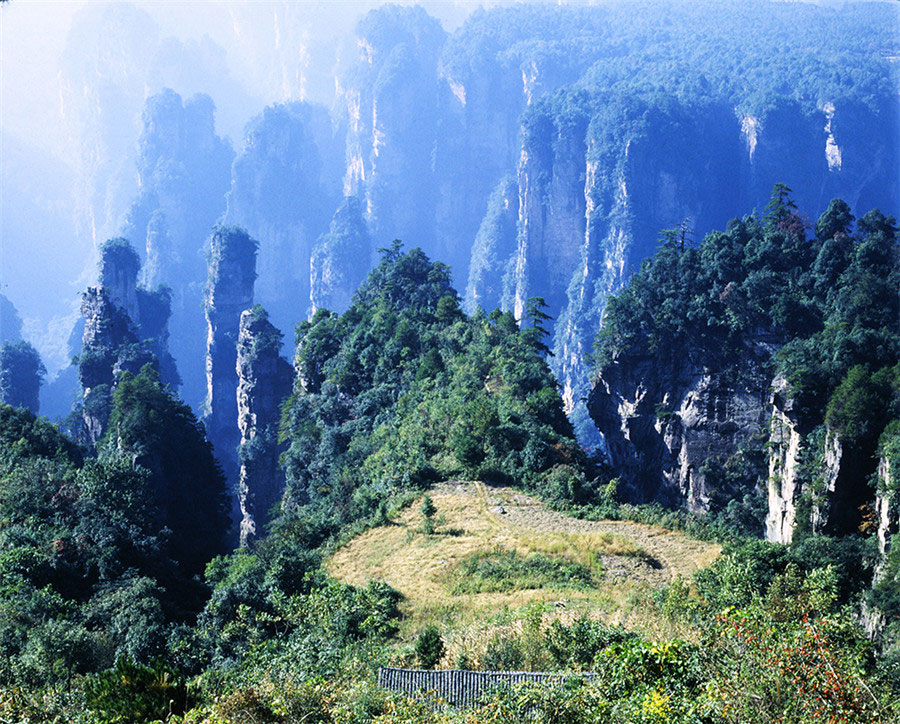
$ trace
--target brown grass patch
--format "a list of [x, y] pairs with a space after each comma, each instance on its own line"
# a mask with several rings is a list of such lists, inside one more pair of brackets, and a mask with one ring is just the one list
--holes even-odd
[[[650, 590], [671, 582], [677, 574], [688, 579], [694, 571], [712, 562], [719, 553], [719, 546], [689, 539], [685, 534], [636, 523], [613, 521], [580, 521], [547, 509], [542, 503], [513, 489], [488, 487], [479, 483], [446, 483], [429, 491], [441, 522], [433, 536], [421, 534], [422, 519], [417, 502], [409, 507], [390, 525], [369, 530], [339, 549], [325, 564], [330, 573], [339, 580], [361, 586], [374, 579], [384, 580], [404, 595], [401, 636], [409, 641], [425, 623], [434, 622], [446, 633], [451, 642], [482, 639], [500, 625], [512, 625], [520, 611], [538, 606], [543, 608], [548, 621], [555, 617], [570, 619], [582, 614], [658, 634], [674, 625], [654, 616], [646, 604]], [[515, 551], [522, 556], [540, 553], [549, 557], [576, 562], [598, 572], [596, 585], [583, 589], [535, 589], [455, 595], [450, 592], [453, 573], [465, 558], [498, 550]], [[448, 663], [452, 663], [455, 645], [448, 646]]]

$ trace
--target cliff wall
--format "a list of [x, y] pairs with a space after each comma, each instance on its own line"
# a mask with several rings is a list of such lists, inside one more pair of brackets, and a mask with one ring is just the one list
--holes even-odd
[[283, 335], [271, 324], [263, 308], [258, 306], [241, 313], [237, 350], [237, 425], [240, 432], [240, 469], [238, 495], [241, 512], [240, 543], [244, 547], [262, 535], [274, 507], [279, 504], [285, 488], [285, 476], [279, 465], [279, 456], [284, 448], [277, 443], [282, 405], [292, 391], [293, 367], [279, 355]]
[[206, 347], [206, 370], [207, 390], [203, 420], [209, 438], [229, 480], [234, 481], [238, 478], [238, 464], [237, 451], [241, 436], [236, 420], [236, 391], [238, 387], [237, 350], [242, 312], [253, 304], [257, 242], [242, 229], [235, 227], [218, 227], [210, 239], [210, 254], [205, 306], [207, 324]]

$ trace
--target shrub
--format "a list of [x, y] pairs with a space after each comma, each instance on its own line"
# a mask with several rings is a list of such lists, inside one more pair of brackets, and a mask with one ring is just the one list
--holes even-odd
[[102, 724], [137, 724], [158, 719], [164, 719], [171, 714], [181, 714], [188, 708], [189, 694], [185, 681], [178, 674], [160, 661], [151, 666], [137, 664], [126, 657], [120, 657], [112, 669], [90, 676], [85, 683], [85, 701], [88, 709], [94, 712]]
[[417, 659], [421, 668], [426, 669], [432, 669], [436, 667], [442, 658], [444, 654], [445, 647], [439, 631], [435, 626], [429, 625], [424, 628], [419, 635], [415, 645], [415, 651]]

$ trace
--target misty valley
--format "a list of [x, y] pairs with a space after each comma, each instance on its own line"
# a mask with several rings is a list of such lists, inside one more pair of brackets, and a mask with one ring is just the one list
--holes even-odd
[[604, 0], [579, 2], [202, 2], [0, 0], [0, 494], [0, 722], [100, 724], [484, 724], [488, 722], [736, 724], [900, 723], [900, 5], [894, 2]]

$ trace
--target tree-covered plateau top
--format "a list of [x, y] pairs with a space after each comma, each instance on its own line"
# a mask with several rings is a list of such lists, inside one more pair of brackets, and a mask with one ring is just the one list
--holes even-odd
[[445, 74], [464, 83], [487, 69], [508, 69], [521, 83], [521, 72], [536, 73], [561, 83], [575, 83], [583, 88], [645, 92], [674, 89], [683, 97], [723, 100], [747, 113], [762, 113], [778, 99], [787, 97], [821, 108], [825, 102], [856, 101], [878, 112], [883, 99], [892, 97], [898, 78], [888, 58], [897, 48], [898, 9], [887, 3], [857, 3], [835, 8], [799, 3], [748, 2], [732, 3], [705, 1], [699, 2], [623, 2], [588, 8], [527, 5], [474, 13], [443, 47], [442, 64]]
[[610, 300], [596, 350], [600, 374], [611, 364], [632, 357], [648, 357], [659, 360], [685, 358], [713, 367], [740, 366], [741, 350], [752, 340], [766, 338], [778, 349], [772, 358], [773, 373], [785, 377], [798, 414], [810, 425], [825, 421], [848, 442], [877, 437], [890, 419], [900, 417], [900, 266], [895, 219], [875, 209], [856, 220], [845, 202], [835, 199], [814, 225], [814, 234], [807, 238], [810, 225], [790, 200], [789, 189], [778, 185], [764, 215], [731, 220], [724, 232], [710, 232], [699, 246], [684, 245], [676, 232], [668, 232], [656, 254], [645, 261], [622, 292]]

